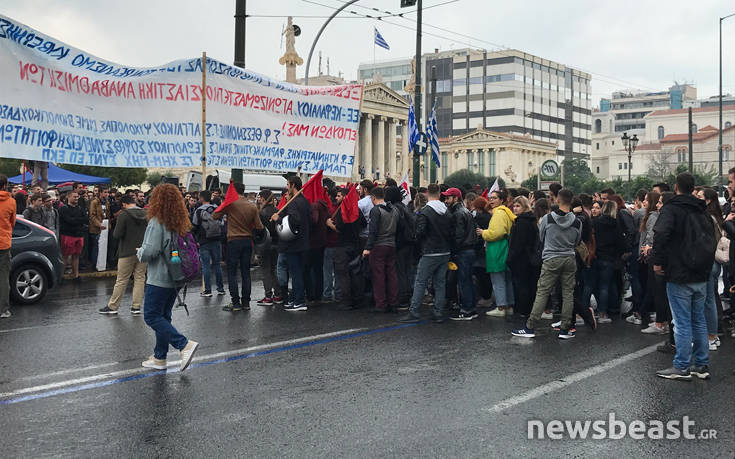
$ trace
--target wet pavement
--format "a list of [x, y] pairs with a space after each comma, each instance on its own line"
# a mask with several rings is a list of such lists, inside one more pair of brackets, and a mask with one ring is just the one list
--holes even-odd
[[[711, 355], [711, 381], [676, 382], [655, 378], [654, 371], [671, 365], [671, 356], [653, 350], [664, 338], [642, 334], [636, 326], [617, 321], [594, 332], [582, 327], [573, 341], [558, 340], [546, 321], [535, 341], [509, 336], [517, 321], [482, 317], [470, 322], [396, 324], [396, 315], [337, 311], [334, 305], [322, 305], [305, 312], [286, 312], [277, 306], [261, 307], [251, 302], [252, 311], [231, 314], [220, 310], [229, 297], [199, 298], [199, 288], [192, 288], [187, 299], [190, 317], [182, 309], [174, 311], [174, 324], [187, 336], [201, 343], [195, 364], [182, 375], [172, 364], [179, 352], [169, 352], [169, 372], [142, 369], [139, 363], [152, 353], [154, 336], [141, 317], [129, 314], [130, 296], [126, 293], [119, 317], [101, 316], [95, 311], [106, 304], [115, 279], [90, 279], [77, 286], [68, 284], [51, 292], [41, 305], [13, 309], [12, 319], [0, 321], [0, 448], [3, 457], [647, 457], [735, 457], [735, 347], [729, 335], [722, 337], [722, 347]], [[528, 439], [528, 422], [608, 420], [611, 413], [621, 421], [681, 420], [686, 415], [697, 424], [690, 431], [717, 430], [716, 439], [568, 439]], [[262, 283], [253, 281], [253, 299], [262, 297]]]

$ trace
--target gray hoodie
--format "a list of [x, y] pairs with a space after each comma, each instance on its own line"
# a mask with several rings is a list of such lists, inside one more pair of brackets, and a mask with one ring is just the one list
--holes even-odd
[[543, 244], [542, 260], [546, 260], [558, 257], [567, 256], [575, 256], [575, 248], [581, 239], [581, 223], [572, 212], [565, 213], [557, 209], [543, 217], [539, 228], [541, 245]]

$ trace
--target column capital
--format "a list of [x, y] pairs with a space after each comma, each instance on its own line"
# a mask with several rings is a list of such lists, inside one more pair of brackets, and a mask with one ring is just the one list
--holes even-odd
[[366, 114], [365, 113], [366, 118], [371, 119], [371, 120], [375, 118], [375, 115], [373, 114], [368, 114], [370, 113]]
[[384, 122], [388, 121], [389, 117], [385, 116], [381, 116], [383, 115], [379, 116], [379, 120], [383, 122]]

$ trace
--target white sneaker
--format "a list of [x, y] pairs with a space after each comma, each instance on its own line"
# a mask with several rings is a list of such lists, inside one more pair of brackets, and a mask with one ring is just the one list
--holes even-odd
[[0, 318], [10, 318], [12, 315], [10, 311], [11, 310], [8, 310], [0, 314]]
[[580, 326], [585, 325], [585, 323], [584, 319], [579, 316], [577, 316], [575, 324], [576, 326]]
[[181, 365], [180, 370], [182, 372], [188, 368], [190, 364], [194, 354], [198, 347], [199, 343], [192, 340], [189, 340], [185, 348], [180, 351], [181, 361]]
[[721, 342], [719, 337], [718, 335], [715, 339], [715, 343], [717, 347], [720, 347], [721, 346]]
[[142, 362], [142, 366], [148, 368], [163, 370], [167, 369], [166, 359], [156, 359], [152, 354], [146, 361]]
[[612, 322], [612, 320], [609, 316], [600, 314], [598, 317], [597, 322], [599, 324], [608, 324]]
[[631, 315], [626, 318], [626, 322], [629, 323], [637, 325], [641, 325], [642, 322], [640, 318], [639, 318], [634, 315]]
[[552, 313], [548, 313], [544, 311], [541, 315], [541, 319], [544, 320], [553, 320], [553, 315]]
[[711, 351], [715, 351], [718, 349], [716, 340], [709, 340], [709, 350]]
[[551, 325], [552, 328], [557, 328], [561, 326], [561, 321], [556, 321], [558, 322], [553, 322]]
[[486, 315], [492, 317], [505, 317], [506, 315], [506, 310], [504, 309], [497, 308], [490, 311], [486, 312]]
[[666, 327], [658, 327], [654, 322], [654, 324], [645, 329], [644, 328], [641, 332], [645, 334], [666, 334], [667, 332], [665, 328]]

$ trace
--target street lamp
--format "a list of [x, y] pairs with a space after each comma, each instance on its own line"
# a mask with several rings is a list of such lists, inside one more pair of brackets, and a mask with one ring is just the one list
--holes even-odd
[[635, 150], [636, 147], [639, 140], [635, 134], [630, 138], [625, 131], [621, 139], [623, 143], [624, 148], [628, 153], [628, 166], [627, 164], [628, 172], [628, 182], [631, 183], [632, 158], [632, 154]]

